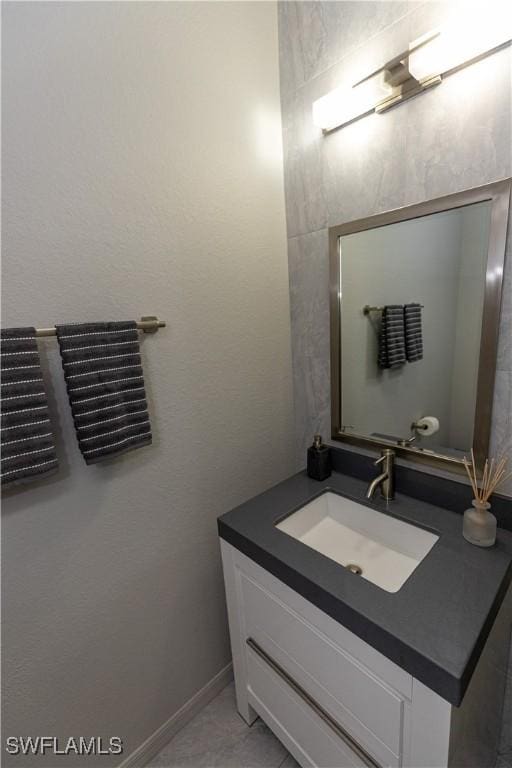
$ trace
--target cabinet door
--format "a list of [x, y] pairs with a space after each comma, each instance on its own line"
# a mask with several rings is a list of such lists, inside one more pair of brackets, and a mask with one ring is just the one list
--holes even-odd
[[247, 636], [258, 644], [267, 654], [362, 746], [375, 756], [380, 763], [391, 766], [400, 766], [403, 723], [404, 699], [371, 671], [327, 637], [303, 615], [296, 612], [274, 594], [263, 587], [245, 573], [240, 572], [240, 586], [244, 609]]
[[280, 739], [302, 766], [318, 766], [318, 768], [332, 768], [339, 765], [345, 768], [376, 768], [377, 764], [357, 754], [351, 747], [349, 742], [342, 739], [315, 710], [250, 647], [247, 654], [248, 690], [250, 704]]
[[249, 724], [259, 714], [277, 735], [302, 766], [383, 766], [390, 768], [447, 768], [450, 733], [451, 706], [406, 672], [230, 545], [222, 541], [222, 550], [238, 708]]

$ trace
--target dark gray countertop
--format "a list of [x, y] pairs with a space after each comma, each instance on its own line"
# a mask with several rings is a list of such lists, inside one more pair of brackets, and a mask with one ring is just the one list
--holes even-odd
[[[454, 705], [459, 706], [512, 577], [512, 533], [499, 529], [496, 545], [490, 549], [477, 548], [462, 538], [462, 515], [398, 493], [389, 506], [380, 498], [368, 503], [365, 499], [367, 482], [335, 472], [327, 481], [317, 482], [301, 472], [220, 517], [218, 523], [220, 536], [380, 652]], [[276, 522], [328, 489], [437, 533], [440, 539], [397, 593], [388, 593], [370, 582], [347, 571], [340, 565], [277, 529]]]

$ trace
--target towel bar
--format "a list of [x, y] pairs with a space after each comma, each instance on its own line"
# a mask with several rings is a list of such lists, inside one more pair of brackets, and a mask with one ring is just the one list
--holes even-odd
[[[146, 316], [141, 318], [141, 320], [137, 322], [137, 329], [141, 330], [145, 333], [155, 333], [158, 329], [166, 326], [166, 322], [160, 320], [156, 317], [152, 316]], [[56, 327], [44, 328], [36, 329], [36, 337], [43, 337], [56, 336]]]

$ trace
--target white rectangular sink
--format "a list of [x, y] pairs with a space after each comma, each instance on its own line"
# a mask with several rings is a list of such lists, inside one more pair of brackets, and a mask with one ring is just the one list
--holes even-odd
[[435, 544], [439, 536], [331, 492], [326, 492], [293, 513], [276, 525], [278, 529], [356, 573], [361, 571], [360, 575], [388, 592], [397, 592]]

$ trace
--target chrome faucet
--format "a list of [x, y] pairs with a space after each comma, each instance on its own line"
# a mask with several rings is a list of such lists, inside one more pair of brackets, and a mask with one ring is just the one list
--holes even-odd
[[394, 465], [395, 451], [386, 448], [382, 450], [380, 458], [375, 461], [375, 466], [383, 465], [383, 472], [371, 481], [368, 488], [366, 496], [369, 500], [372, 498], [378, 486], [380, 486], [382, 496], [388, 501], [394, 499]]

